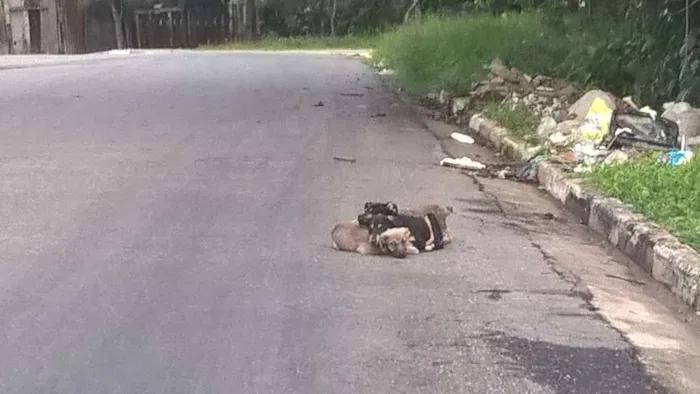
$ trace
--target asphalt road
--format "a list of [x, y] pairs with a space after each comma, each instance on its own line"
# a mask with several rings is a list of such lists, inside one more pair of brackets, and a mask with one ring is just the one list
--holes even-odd
[[[477, 179], [434, 165], [443, 156], [438, 142], [380, 82], [379, 77], [359, 61], [339, 56], [279, 54], [216, 54], [178, 53], [116, 57], [99, 61], [0, 71], [0, 288], [0, 393], [25, 393], [639, 393], [667, 392], [634, 356], [638, 351], [597, 313], [581, 283], [562, 273], [526, 227], [538, 225], [549, 234], [557, 224], [532, 213], [522, 225], [506, 212], [511, 206]], [[457, 240], [443, 250], [400, 260], [338, 252], [330, 248], [330, 230], [336, 221], [353, 219], [367, 200], [393, 200], [403, 207], [430, 201], [454, 205], [457, 212], [447, 220]], [[544, 199], [532, 190], [510, 200]], [[334, 161], [333, 156], [352, 156], [356, 163]], [[575, 251], [581, 240], [569, 237], [565, 242]]]

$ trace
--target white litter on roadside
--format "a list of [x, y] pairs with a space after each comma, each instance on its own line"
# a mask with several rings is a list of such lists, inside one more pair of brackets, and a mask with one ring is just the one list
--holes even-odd
[[377, 73], [380, 75], [390, 75], [394, 74], [394, 70], [384, 68], [380, 71]]
[[445, 158], [440, 161], [441, 166], [453, 167], [462, 169], [479, 170], [486, 168], [485, 164], [473, 160], [465, 156], [459, 158]]
[[460, 133], [456, 132], [453, 132], [450, 137], [459, 142], [467, 144], [472, 144], [475, 142], [473, 138], [465, 134]]
[[109, 50], [107, 53], [110, 55], [128, 55], [132, 53], [132, 50], [130, 49], [117, 49], [113, 50]]

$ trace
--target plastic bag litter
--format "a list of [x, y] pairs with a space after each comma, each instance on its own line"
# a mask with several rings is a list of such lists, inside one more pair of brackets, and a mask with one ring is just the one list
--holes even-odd
[[445, 158], [440, 161], [441, 166], [453, 167], [457, 168], [475, 170], [480, 170], [486, 168], [486, 165], [477, 161], [475, 161], [465, 156], [459, 158]]
[[581, 135], [585, 140], [592, 141], [599, 144], [609, 133], [611, 118], [614, 111], [600, 98], [595, 98], [592, 103], [587, 114], [578, 130]]
[[657, 159], [658, 163], [674, 167], [687, 163], [692, 159], [693, 155], [693, 151], [673, 150], [660, 155]]
[[618, 145], [640, 145], [646, 148], [657, 148], [674, 149], [678, 148], [679, 130], [678, 125], [674, 122], [665, 118], [655, 116], [655, 113], [650, 113], [643, 111], [621, 112], [613, 111], [610, 126], [610, 130], [604, 142], [609, 150]]
[[657, 116], [657, 111], [656, 111], [652, 109], [648, 106], [642, 107], [644, 108], [639, 109], [639, 112], [645, 113], [649, 115], [653, 121], [654, 120], [655, 120]]
[[472, 144], [475, 142], [473, 138], [465, 134], [454, 132], [451, 134], [451, 138], [459, 142], [467, 144]]
[[543, 162], [548, 159], [548, 155], [545, 150], [541, 150], [535, 154], [524, 163], [518, 166], [515, 170], [515, 179], [522, 182], [533, 181], [537, 181], [537, 172], [539, 165]]

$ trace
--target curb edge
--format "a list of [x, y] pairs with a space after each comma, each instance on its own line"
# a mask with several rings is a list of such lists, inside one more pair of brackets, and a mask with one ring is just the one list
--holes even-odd
[[[563, 172], [550, 163], [544, 162], [538, 166], [537, 178], [540, 185], [553, 197], [596, 233], [600, 235], [630, 258], [655, 280], [661, 283], [696, 311], [700, 311], [700, 254], [681, 242], [671, 234], [659, 226], [632, 212], [629, 207], [617, 199], [605, 197], [585, 186], [576, 180], [568, 178]], [[493, 144], [496, 149], [512, 160], [522, 161], [528, 159], [528, 152], [524, 145], [510, 139], [503, 128], [496, 122], [486, 118], [477, 113], [469, 119], [469, 128]]]

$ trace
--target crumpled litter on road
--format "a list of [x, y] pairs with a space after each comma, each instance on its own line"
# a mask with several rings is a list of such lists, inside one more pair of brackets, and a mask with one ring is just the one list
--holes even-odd
[[456, 132], [453, 132], [450, 136], [451, 136], [451, 138], [459, 142], [467, 144], [474, 144], [474, 139], [468, 135]]
[[545, 150], [541, 150], [530, 158], [524, 163], [515, 169], [515, 173], [514, 176], [517, 181], [526, 182], [530, 181], [531, 182], [537, 181], [537, 171], [540, 164], [548, 159], [549, 155]]
[[459, 158], [445, 158], [440, 161], [440, 165], [443, 166], [472, 170], [481, 170], [486, 168], [486, 165], [477, 161], [471, 159], [465, 156]]

